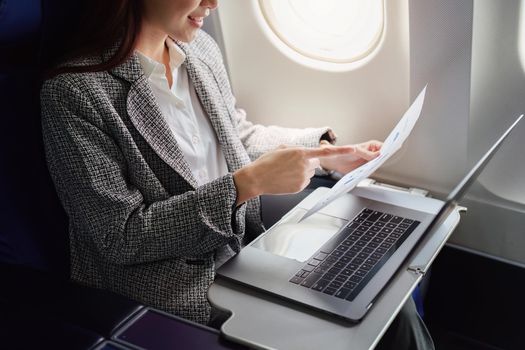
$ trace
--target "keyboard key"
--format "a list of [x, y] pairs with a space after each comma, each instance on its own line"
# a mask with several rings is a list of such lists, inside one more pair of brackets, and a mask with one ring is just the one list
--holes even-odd
[[385, 223], [391, 220], [393, 216], [389, 214], [384, 214], [378, 219], [381, 221], [385, 222]]
[[352, 244], [353, 246], [354, 241], [347, 239], [345, 240], [340, 244], [350, 247]]
[[413, 223], [414, 221], [415, 220], [408, 219], [404, 219], [403, 222], [403, 224], [409, 224], [409, 225]]
[[393, 244], [385, 242], [381, 244], [380, 247], [381, 248], [385, 249], [389, 249], [392, 245]]
[[337, 275], [341, 270], [341, 268], [333, 267], [327, 272], [329, 273]]
[[329, 287], [336, 288], [340, 288], [343, 284], [342, 282], [336, 281], [335, 280], [333, 281], [329, 284]]
[[378, 211], [373, 211], [375, 212], [371, 213], [367, 219], [369, 221], [375, 222], [376, 221], [384, 214]]
[[350, 277], [350, 281], [358, 283], [362, 280], [362, 277], [360, 277], [355, 275]]
[[398, 234], [402, 234], [406, 232], [406, 229], [396, 228], [393, 232]]
[[369, 242], [371, 243], [368, 243], [367, 247], [369, 247], [373, 249], [377, 248], [379, 245], [380, 244], [373, 242]]
[[322, 274], [316, 273], [310, 273], [310, 275], [300, 284], [303, 286], [309, 288], [322, 276]]
[[363, 253], [370, 254], [374, 252], [374, 249], [368, 246], [363, 249]]
[[368, 231], [369, 227], [363, 225], [359, 226], [356, 230], [357, 231], [353, 233], [356, 234], [358, 233], [356, 232], [360, 232], [363, 233], [367, 231]]
[[347, 265], [347, 269], [349, 269], [353, 271], [357, 270], [359, 267], [359, 265], [354, 263], [351, 263]]
[[360, 218], [356, 218], [352, 221], [356, 223], [360, 223], [364, 222], [364, 219]]
[[352, 261], [352, 263], [359, 265], [360, 265], [365, 261], [361, 258], [354, 258]]
[[389, 228], [393, 229], [397, 227], [397, 224], [395, 224], [390, 222], [386, 224], [386, 227]]
[[343, 286], [343, 288], [346, 288], [351, 290], [355, 288], [357, 285], [357, 283], [350, 281], [346, 282]]
[[390, 221], [391, 223], [398, 224], [403, 220], [403, 218], [398, 216], [393, 216], [393, 217]]
[[313, 271], [315, 268], [315, 267], [311, 265], [307, 265], [302, 268], [302, 269], [309, 272]]
[[378, 247], [376, 250], [377, 253], [383, 254], [387, 252], [389, 250], [382, 247]]
[[364, 213], [368, 215], [372, 214], [374, 211], [368, 208], [366, 208], [362, 210], [362, 213]]
[[365, 222], [361, 223], [362, 226], [367, 227], [371, 227], [373, 224], [374, 223], [367, 221], [363, 221]]
[[[362, 249], [363, 247], [355, 245], [353, 246], [349, 249], [350, 252], [359, 253]], [[345, 254], [346, 255], [348, 252], [345, 253]]]
[[318, 291], [322, 291], [330, 282], [331, 281], [324, 279], [322, 279], [318, 281], [310, 288]]
[[337, 261], [338, 259], [338, 257], [333, 256], [329, 256], [326, 258], [326, 262], [333, 263]]
[[366, 233], [364, 237], [366, 237], [370, 238], [371, 241], [374, 237], [375, 239], [375, 234], [376, 236], [377, 232], [370, 232], [370, 231]]
[[333, 262], [325, 261], [318, 266], [320, 267], [329, 269], [327, 268], [330, 268], [333, 264]]
[[374, 252], [371, 256], [371, 258], [378, 260], [382, 258], [383, 254], [381, 254], [377, 252], [375, 254]]
[[323, 274], [327, 272], [328, 270], [328, 268], [318, 267], [314, 269], [314, 272], [319, 273], [323, 273]]
[[372, 266], [376, 264], [378, 261], [378, 260], [370, 258], [371, 259], [367, 259], [366, 262], [366, 264], [372, 265]]
[[338, 298], [345, 299], [351, 291], [351, 289], [343, 288], [341, 288], [333, 295]]
[[340, 282], [342, 283], [346, 282], [347, 278], [349, 277], [347, 276], [343, 275], [339, 275], [335, 277], [334, 281]]
[[365, 263], [360, 266], [360, 269], [367, 271], [371, 270], [373, 266], [374, 265], [369, 264], [365, 262]]
[[367, 213], [363, 211], [364, 212], [362, 212], [356, 216], [359, 218], [361, 218], [366, 219], [369, 215], [369, 213]]
[[381, 227], [377, 226], [372, 226], [369, 231], [374, 232], [379, 232], [381, 229]]
[[357, 256], [358, 258], [365, 259], [369, 258], [369, 254], [364, 253], [363, 251], [361, 254], [360, 252]]
[[346, 268], [344, 269], [340, 272], [340, 274], [345, 276], [347, 278], [353, 274], [355, 270], [353, 269]]
[[345, 264], [350, 262], [352, 258], [348, 256], [345, 253], [345, 255], [341, 257], [339, 261], [345, 263]]
[[351, 249], [349, 251], [345, 252], [344, 257], [347, 257], [351, 259], [351, 258], [355, 257], [358, 253], [359, 252], [356, 252]]
[[333, 266], [339, 269], [342, 269], [346, 267], [347, 263], [340, 261], [339, 261]]
[[374, 226], [377, 227], [384, 227], [386, 224], [384, 222], [378, 221], [374, 223]]
[[289, 281], [295, 284], [300, 284], [303, 280], [303, 278], [296, 276], [295, 276]]
[[327, 272], [323, 275], [323, 279], [327, 279], [330, 280], [334, 279], [337, 275], [338, 274], [329, 273], [331, 272]]
[[321, 261], [325, 259], [328, 255], [329, 254], [321, 252], [317, 254], [314, 258], [314, 259], [319, 260]]
[[394, 244], [397, 240], [393, 238], [387, 238], [385, 241], [385, 242]]
[[364, 277], [367, 273], [367, 271], [362, 269], [360, 269], [355, 272], [355, 276]]
[[309, 260], [308, 265], [314, 266], [314, 267], [319, 265], [320, 264], [320, 260], [316, 260], [314, 259], [310, 261]]
[[406, 229], [411, 225], [402, 223], [398, 225], [398, 227], [404, 229]]
[[345, 245], [339, 245], [336, 249], [336, 250], [343, 251], [343, 252], [349, 249], [349, 247]]
[[337, 290], [337, 288], [328, 287], [322, 292], [330, 295], [333, 295]]
[[393, 232], [393, 230], [391, 228], [385, 227], [380, 231], [383, 233], [384, 233], [388, 234]]

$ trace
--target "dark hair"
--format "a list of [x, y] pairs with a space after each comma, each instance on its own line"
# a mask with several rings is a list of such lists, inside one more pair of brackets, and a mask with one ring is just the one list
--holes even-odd
[[[44, 57], [43, 64], [45, 68], [45, 77], [50, 78], [59, 74], [70, 72], [75, 73], [105, 71], [116, 67], [129, 58], [133, 51], [141, 26], [142, 0], [76, 0], [74, 5], [68, 5], [65, 11], [62, 7], [61, 12], [70, 12], [62, 15], [63, 20], [58, 26], [50, 22], [50, 27], [56, 29], [49, 32], [53, 38], [47, 47], [44, 40], [44, 51], [49, 55]], [[100, 55], [106, 50], [114, 46], [116, 49], [109, 59], [98, 64], [85, 66], [64, 65], [65, 62], [86, 56]]]

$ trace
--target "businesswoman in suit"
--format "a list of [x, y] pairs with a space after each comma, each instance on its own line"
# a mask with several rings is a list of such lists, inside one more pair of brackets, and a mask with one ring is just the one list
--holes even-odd
[[[206, 16], [217, 7], [217, 0], [101, 0], [89, 2], [85, 25], [63, 44], [69, 45], [59, 65], [55, 67], [41, 91], [43, 132], [49, 168], [61, 200], [70, 218], [71, 278], [79, 283], [114, 291], [152, 306], [201, 323], [209, 322], [211, 309], [206, 299], [206, 291], [213, 280], [216, 267], [241, 249], [242, 245], [262, 231], [259, 195], [298, 192], [306, 186], [318, 167], [345, 173], [375, 157], [382, 144], [374, 140], [359, 145], [333, 146], [334, 137], [330, 128], [292, 129], [254, 125], [236, 107], [220, 52], [214, 41], [200, 29]], [[417, 338], [419, 327], [416, 331], [405, 333]]]

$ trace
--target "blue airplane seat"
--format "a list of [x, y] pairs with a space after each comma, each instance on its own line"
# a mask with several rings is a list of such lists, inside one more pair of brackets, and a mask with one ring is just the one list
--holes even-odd
[[67, 224], [67, 217], [59, 202], [46, 165], [41, 132], [39, 95], [41, 75], [39, 56], [42, 34], [42, 0], [0, 0], [0, 121], [2, 125], [0, 129], [0, 263], [22, 265], [53, 272], [65, 276], [69, 276], [69, 266]]

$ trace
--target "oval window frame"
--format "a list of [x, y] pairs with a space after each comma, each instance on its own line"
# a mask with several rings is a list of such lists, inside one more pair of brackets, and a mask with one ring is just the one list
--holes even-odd
[[[351, 57], [341, 58], [336, 58], [325, 56], [317, 52], [313, 52], [298, 45], [288, 38], [284, 30], [279, 29], [279, 24], [274, 13], [272, 5], [273, 0], [257, 0], [258, 6], [264, 23], [266, 24], [267, 28], [282, 45], [277, 45], [280, 49], [283, 45], [287, 48], [295, 55], [295, 59], [309, 66], [315, 66], [312, 68], [325, 68], [329, 66], [333, 69], [339, 70], [342, 69], [347, 70], [372, 56], [380, 47], [385, 36], [386, 28], [386, 0], [377, 0], [379, 4], [381, 13], [381, 20], [375, 32], [366, 49], [359, 52]], [[290, 56], [290, 52], [285, 52], [286, 56]], [[287, 0], [278, 0], [282, 2]]]

